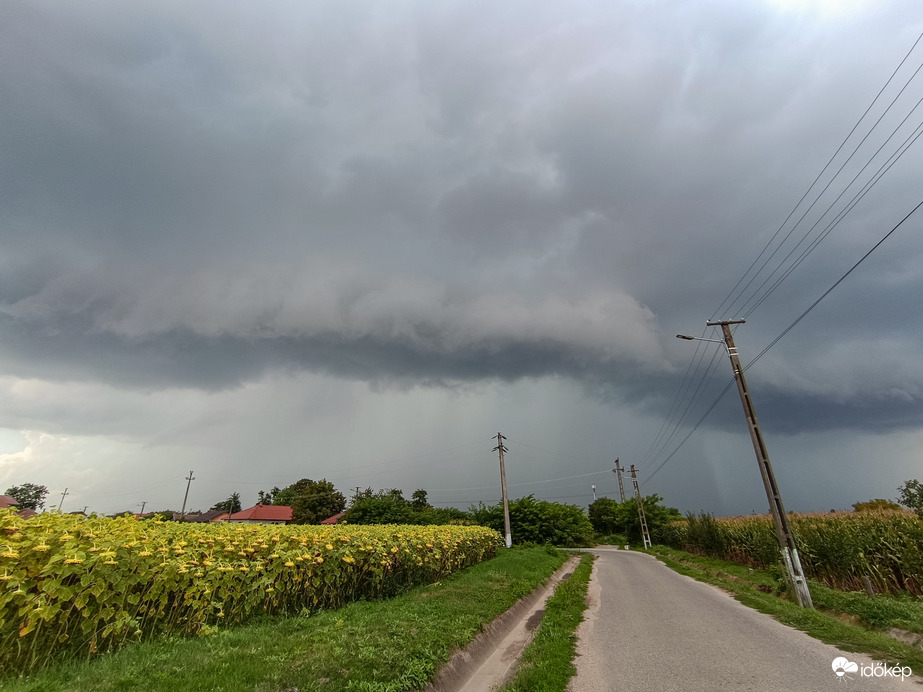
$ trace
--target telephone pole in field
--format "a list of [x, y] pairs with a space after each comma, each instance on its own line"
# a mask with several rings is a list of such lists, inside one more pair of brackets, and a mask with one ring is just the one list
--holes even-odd
[[497, 436], [498, 445], [491, 451], [497, 451], [499, 454], [499, 462], [501, 481], [502, 500], [504, 516], [505, 534], [505, 543], [507, 548], [511, 548], [512, 543], [511, 538], [511, 533], [506, 478], [504, 459], [504, 452], [508, 451], [503, 442], [506, 438], [498, 431]]
[[[723, 341], [727, 350], [734, 374], [764, 486], [767, 496], [788, 580], [795, 592], [798, 602], [802, 607], [813, 608], [813, 603], [809, 589], [770, 461], [767, 449], [760, 430], [751, 398], [739, 359], [730, 326], [734, 324], [743, 324], [746, 320], [707, 321], [707, 326], [721, 326], [723, 334]], [[690, 340], [718, 341], [680, 335], [676, 337]]]
[[635, 467], [632, 463], [630, 470], [638, 511], [644, 548], [650, 548], [652, 544], [650, 537], [646, 520], [646, 516], [644, 512], [643, 501], [640, 492], [639, 485], [637, 480]]
[[186, 478], [187, 482], [187, 486], [183, 502], [181, 513], [181, 520], [184, 520], [185, 516], [185, 510], [189, 491], [191, 483], [195, 479], [193, 476], [193, 471], [190, 471], [188, 477]]
[[63, 502], [65, 498], [68, 493], [69, 488], [66, 487], [63, 493], [60, 501], [58, 506], [58, 510], [59, 512], [63, 512]]

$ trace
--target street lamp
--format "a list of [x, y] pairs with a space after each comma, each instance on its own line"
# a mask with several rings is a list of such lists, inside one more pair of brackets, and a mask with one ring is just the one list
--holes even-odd
[[789, 581], [794, 588], [799, 605], [803, 607], [813, 608], [811, 596], [775, 478], [766, 447], [759, 428], [755, 412], [730, 328], [730, 324], [743, 324], [746, 320], [732, 320], [728, 321], [707, 321], [707, 326], [722, 326], [723, 340], [708, 339], [678, 334], [677, 338], [688, 340], [697, 340], [724, 344], [728, 352], [747, 422], [770, 507], [781, 552]]

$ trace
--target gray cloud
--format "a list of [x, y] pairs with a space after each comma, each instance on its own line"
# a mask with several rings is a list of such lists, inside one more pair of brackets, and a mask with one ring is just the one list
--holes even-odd
[[[554, 406], [552, 391], [565, 380], [617, 417], [631, 411], [658, 426], [668, 412], [691, 352], [671, 338], [677, 332], [697, 332], [783, 220], [923, 27], [914, 3], [893, 2], [797, 8], [773, 3], [624, 3], [390, 4], [288, 3], [253, 10], [209, 2], [76, 6], [50, 1], [0, 10], [0, 317], [0, 364], [10, 377], [69, 386], [99, 386], [104, 394], [201, 390], [211, 397], [306, 373], [398, 392], [452, 396], [460, 389], [542, 382], [549, 392], [535, 429], [575, 415]], [[923, 393], [919, 330], [920, 249], [910, 226], [885, 245], [749, 373], [762, 420], [783, 435], [917, 434]], [[759, 352], [917, 202], [920, 153], [914, 147], [792, 276], [749, 317], [739, 336], [744, 362]], [[104, 436], [117, 433], [59, 408], [23, 417], [8, 409], [0, 427], [66, 432], [67, 422]], [[705, 425], [716, 434], [739, 430], [733, 407], [719, 407]], [[130, 439], [145, 428], [125, 416], [117, 427]], [[708, 391], [723, 387], [727, 364], [722, 361]], [[904, 101], [920, 97], [915, 83]], [[395, 424], [408, 435], [410, 418]]]

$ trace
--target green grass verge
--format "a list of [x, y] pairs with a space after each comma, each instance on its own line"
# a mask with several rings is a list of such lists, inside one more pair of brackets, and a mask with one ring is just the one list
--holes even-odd
[[480, 564], [433, 585], [419, 587], [390, 600], [356, 603], [307, 618], [270, 618], [195, 639], [174, 639], [138, 644], [88, 662], [58, 664], [26, 678], [0, 677], [0, 690], [15, 692], [107, 692], [111, 691], [164, 692], [244, 691], [267, 692], [321, 690], [325, 691], [396, 692], [421, 688], [455, 649], [464, 646], [493, 619], [531, 591], [563, 563], [567, 555], [554, 549], [503, 550], [497, 558]]
[[782, 597], [781, 571], [751, 569], [737, 563], [694, 555], [662, 546], [654, 546], [649, 552], [677, 572], [719, 587], [730, 593], [742, 604], [773, 616], [781, 622], [804, 632], [817, 639], [847, 651], [865, 653], [880, 661], [909, 666], [917, 673], [923, 673], [923, 650], [896, 640], [879, 630], [891, 626], [918, 631], [923, 624], [919, 618], [923, 610], [923, 604], [917, 599], [896, 598], [882, 595], [873, 599], [863, 594], [839, 592], [812, 581], [809, 586], [816, 609], [805, 609]]
[[502, 692], [563, 692], [576, 670], [573, 662], [576, 652], [576, 628], [583, 620], [583, 614], [586, 607], [586, 595], [594, 558], [592, 554], [584, 554], [573, 574], [569, 579], [559, 584], [554, 594], [546, 603], [546, 609], [536, 635], [524, 652], [517, 672], [508, 684], [502, 688]]

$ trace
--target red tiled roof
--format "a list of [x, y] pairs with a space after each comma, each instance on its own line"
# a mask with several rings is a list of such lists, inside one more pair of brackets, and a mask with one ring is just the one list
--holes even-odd
[[333, 524], [337, 524], [342, 517], [346, 514], [346, 510], [336, 514], [320, 522], [320, 524], [326, 524], [324, 525]]
[[291, 507], [287, 506], [282, 506], [258, 504], [252, 507], [230, 515], [229, 522], [245, 520], [262, 521], [291, 521], [293, 516]]

